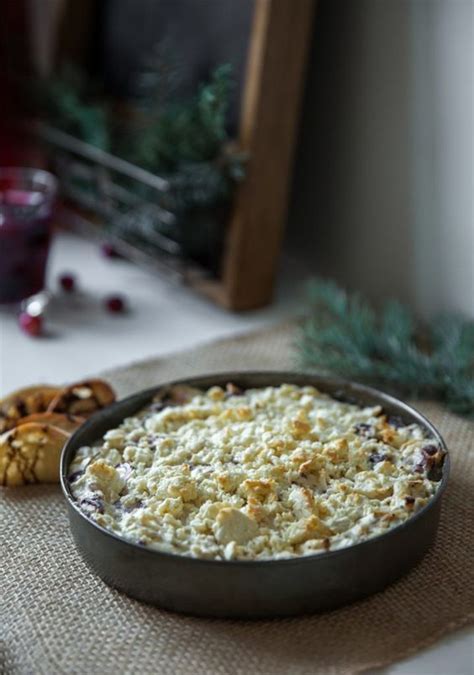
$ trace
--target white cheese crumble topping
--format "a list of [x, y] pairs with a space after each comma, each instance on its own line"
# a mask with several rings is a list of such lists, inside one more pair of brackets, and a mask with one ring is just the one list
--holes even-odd
[[242, 391], [230, 383], [225, 390], [216, 386], [204, 392], [177, 385], [148, 408], [105, 434], [99, 446], [79, 448], [70, 467], [71, 489], [83, 512], [98, 524], [128, 540], [158, 550], [201, 558], [225, 560], [283, 558], [312, 554], [346, 547], [383, 533], [408, 519], [436, 493], [444, 453], [415, 423], [405, 427], [401, 421], [387, 418], [379, 406], [363, 408], [336, 400], [312, 387], [301, 387], [290, 384]]

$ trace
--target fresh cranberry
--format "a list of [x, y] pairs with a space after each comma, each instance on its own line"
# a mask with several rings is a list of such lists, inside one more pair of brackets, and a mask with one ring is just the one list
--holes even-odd
[[385, 453], [372, 452], [368, 458], [368, 460], [369, 464], [373, 466], [378, 463], [385, 461], [388, 457]]
[[105, 305], [108, 311], [114, 313], [122, 313], [125, 309], [125, 300], [120, 296], [116, 295], [114, 296], [110, 296], [105, 299]]
[[106, 242], [102, 244], [101, 249], [102, 255], [107, 258], [120, 258], [121, 256], [120, 254], [111, 243], [107, 242]]
[[59, 282], [62, 288], [65, 292], [73, 292], [75, 289], [75, 279], [73, 275], [69, 274], [62, 274], [59, 278]]
[[32, 316], [26, 312], [22, 312], [19, 316], [19, 324], [21, 329], [26, 333], [31, 336], [35, 337], [40, 335], [42, 331], [42, 316]]
[[367, 438], [375, 438], [375, 430], [373, 426], [367, 423], [358, 423], [353, 427], [354, 433], [360, 436]]
[[438, 449], [435, 445], [431, 444], [426, 446], [422, 449], [422, 453], [426, 456], [430, 457], [435, 455], [438, 451]]

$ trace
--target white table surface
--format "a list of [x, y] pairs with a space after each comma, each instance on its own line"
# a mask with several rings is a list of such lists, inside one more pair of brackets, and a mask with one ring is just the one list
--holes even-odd
[[[49, 287], [57, 286], [57, 274], [69, 271], [75, 274], [82, 292], [69, 297], [59, 293], [54, 299], [47, 317], [48, 335], [37, 340], [19, 332], [12, 310], [0, 310], [0, 394], [19, 387], [38, 382], [62, 383], [149, 356], [162, 355], [195, 346], [199, 343], [256, 329], [291, 316], [301, 305], [301, 269], [294, 265], [285, 271], [273, 305], [263, 310], [235, 315], [212, 305], [184, 288], [174, 286], [124, 261], [103, 259], [96, 245], [65, 233], [56, 236], [49, 267]], [[397, 675], [472, 675], [474, 671], [474, 632], [466, 628], [442, 640], [432, 647], [377, 673]], [[113, 293], [124, 294], [129, 302], [131, 312], [123, 315], [110, 315], [102, 309], [103, 296]]]

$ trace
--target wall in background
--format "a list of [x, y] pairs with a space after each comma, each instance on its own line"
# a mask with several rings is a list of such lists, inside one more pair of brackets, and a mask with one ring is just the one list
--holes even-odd
[[410, 303], [425, 315], [445, 310], [456, 310], [474, 316], [473, 95], [472, 64], [474, 60], [474, 4], [469, 0], [359, 0], [356, 4], [339, 0], [320, 0], [311, 58], [288, 229], [288, 244], [311, 272], [333, 277], [351, 288], [359, 288], [376, 299], [392, 296]]

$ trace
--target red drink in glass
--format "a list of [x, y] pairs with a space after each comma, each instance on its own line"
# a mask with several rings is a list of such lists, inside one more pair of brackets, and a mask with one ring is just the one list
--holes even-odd
[[18, 302], [44, 289], [46, 268], [51, 235], [51, 222], [56, 190], [56, 180], [50, 173], [37, 169], [9, 168], [0, 168], [0, 303], [13, 303]]

